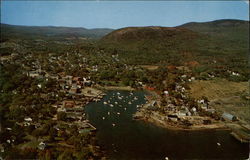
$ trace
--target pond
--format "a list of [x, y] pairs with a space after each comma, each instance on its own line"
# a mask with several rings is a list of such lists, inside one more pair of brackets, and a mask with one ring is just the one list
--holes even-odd
[[128, 91], [108, 91], [106, 96], [101, 101], [88, 104], [85, 108], [85, 110], [91, 123], [98, 129], [97, 134], [98, 142], [106, 151], [109, 159], [123, 160], [138, 159], [163, 160], [167, 157], [172, 160], [173, 159], [216, 159], [247, 159], [249, 154], [249, 145], [240, 143], [231, 136], [228, 131], [178, 131], [170, 130], [156, 126], [152, 124], [141, 121], [133, 121], [132, 116], [140, 105], [145, 103], [145, 92], [141, 91], [134, 91], [133, 93]]

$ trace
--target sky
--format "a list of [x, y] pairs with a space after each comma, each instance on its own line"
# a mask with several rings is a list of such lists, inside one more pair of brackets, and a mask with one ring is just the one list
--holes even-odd
[[112, 28], [114, 29], [131, 26], [162, 26], [171, 27], [180, 25], [189, 22], [203, 22], [221, 19], [232, 19], [249, 20], [249, 5], [244, 1], [7, 1], [1, 1], [1, 23], [18, 25], [39, 26], [64, 26], [73, 27], [96, 28]]

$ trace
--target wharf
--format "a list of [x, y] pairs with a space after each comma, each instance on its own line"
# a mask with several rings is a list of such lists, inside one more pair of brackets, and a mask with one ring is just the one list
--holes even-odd
[[243, 125], [236, 123], [227, 123], [226, 126], [228, 127], [232, 130], [231, 135], [235, 138], [242, 143], [249, 143], [250, 141], [250, 132], [249, 128], [248, 128]]
[[240, 134], [236, 132], [231, 132], [231, 135], [235, 138], [242, 143], [249, 143], [250, 141], [249, 137], [245, 136], [242, 134]]

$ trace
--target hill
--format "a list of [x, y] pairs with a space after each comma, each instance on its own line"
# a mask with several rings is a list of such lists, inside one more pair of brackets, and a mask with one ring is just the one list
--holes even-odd
[[[249, 21], [238, 20], [229, 19], [219, 20], [209, 22], [205, 22], [199, 23], [195, 22], [187, 23], [177, 27], [186, 28], [204, 35], [203, 38], [198, 39], [196, 43], [197, 47], [198, 56], [202, 59], [208, 59], [213, 57], [219, 59], [225, 63], [230, 64], [230, 66], [236, 65], [240, 68], [239, 66], [243, 67], [241, 62], [245, 61], [248, 57], [249, 45]], [[248, 65], [244, 62], [245, 66]]]
[[112, 31], [112, 29], [104, 28], [93, 29], [89, 29], [77, 27], [64, 27], [44, 26], [25, 26], [15, 25], [1, 24], [1, 36], [6, 37], [12, 38], [19, 37], [29, 38], [48, 37], [61, 37], [59, 38], [73, 37], [96, 38], [94, 39], [102, 37]]
[[235, 61], [242, 61], [246, 58], [248, 49], [249, 29], [249, 22], [240, 20], [215, 20], [217, 21], [199, 23], [193, 22], [174, 27], [129, 27], [116, 30], [103, 37], [99, 42], [102, 47], [115, 50], [115, 53], [121, 53], [120, 55], [128, 59], [129, 62], [133, 61], [135, 63], [145, 64], [160, 63], [183, 64], [187, 61], [197, 61], [200, 63], [211, 63], [212, 59], [219, 59], [225, 63], [230, 63], [235, 59]]
[[190, 40], [194, 39], [198, 37], [198, 34], [190, 30], [184, 28], [164, 27], [154, 26], [150, 26], [148, 27], [128, 27], [119, 29], [112, 32], [108, 34], [101, 39], [101, 42], [106, 45], [117, 46], [128, 49], [135, 50], [153, 50], [157, 52], [157, 49], [168, 48], [174, 48], [179, 47]]
[[199, 34], [188, 29], [182, 28], [168, 27], [150, 26], [148, 27], [132, 27], [122, 28], [114, 31], [110, 33], [105, 36], [99, 41], [99, 45], [106, 49], [110, 49], [110, 51], [114, 50], [115, 53], [119, 53], [123, 59], [127, 59], [127, 63], [141, 64], [145, 64], [158, 63], [160, 60], [165, 61], [175, 61], [178, 63], [179, 56], [182, 55], [177, 53], [186, 53], [193, 49], [194, 45], [193, 41], [199, 37]]
[[[188, 23], [178, 26], [179, 27], [186, 28], [196, 32], [198, 32], [206, 34], [215, 35], [222, 34], [227, 35], [224, 33], [237, 32], [239, 35], [239, 31], [247, 31], [249, 26], [249, 21], [239, 20], [228, 19], [224, 19], [222, 20], [217, 20], [209, 22], [192, 22]], [[228, 34], [227, 36], [229, 36]]]
[[[166, 27], [152, 26], [148, 26], [150, 27], [128, 27], [116, 30], [110, 33], [101, 39], [104, 39], [102, 40], [121, 41], [133, 40], [137, 41], [153, 39], [156, 40], [161, 39], [177, 38], [177, 36], [181, 36], [180, 35], [186, 38], [193, 38], [196, 34], [193, 32], [187, 29], [182, 28]], [[191, 36], [192, 37], [187, 37], [187, 36]]]
[[186, 28], [192, 30], [192, 31], [204, 34], [214, 38], [215, 41], [215, 39], [224, 41], [230, 43], [230, 45], [236, 45], [234, 44], [240, 45], [244, 45], [241, 47], [247, 47], [246, 44], [248, 44], [247, 41], [249, 38], [249, 21], [238, 20], [228, 19], [224, 19], [222, 20], [214, 20], [216, 21], [197, 23], [199, 22], [192, 22], [184, 24], [177, 27]]

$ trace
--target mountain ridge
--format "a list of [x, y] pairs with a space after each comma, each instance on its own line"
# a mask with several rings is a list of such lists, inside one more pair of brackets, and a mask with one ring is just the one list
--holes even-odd
[[185, 28], [191, 30], [195, 32], [205, 33], [205, 34], [214, 32], [216, 27], [217, 28], [228, 27], [228, 28], [237, 27], [249, 27], [249, 21], [245, 20], [231, 19], [219, 19], [221, 20], [217, 20], [205, 22], [192, 22], [184, 23], [184, 24], [173, 27], [159, 26], [146, 26], [138, 27], [134, 26], [119, 28], [120, 29], [102, 28], [90, 28], [90, 29], [82, 27], [76, 27], [54, 26], [34, 26], [18, 25], [14, 25], [10, 24], [0, 23], [1, 27], [1, 35], [5, 36], [5, 32], [11, 36], [20, 35], [27, 35], [25, 34], [40, 36], [48, 36], [52, 35], [59, 36], [71, 36], [91, 38], [98, 39], [102, 38], [113, 31], [120, 30], [126, 28], [162, 28], [160, 27], [169, 28]]
[[71, 36], [79, 37], [94, 38], [99, 38], [107, 34], [112, 31], [113, 31], [113, 29], [105, 28], [97, 28], [89, 29], [81, 27], [73, 27], [53, 26], [26, 26], [16, 25], [12, 25], [1, 23], [1, 34], [6, 35], [4, 34], [9, 34], [10, 36], [23, 35], [23, 36], [27, 34], [33, 36], [60, 36], [64, 37]]

